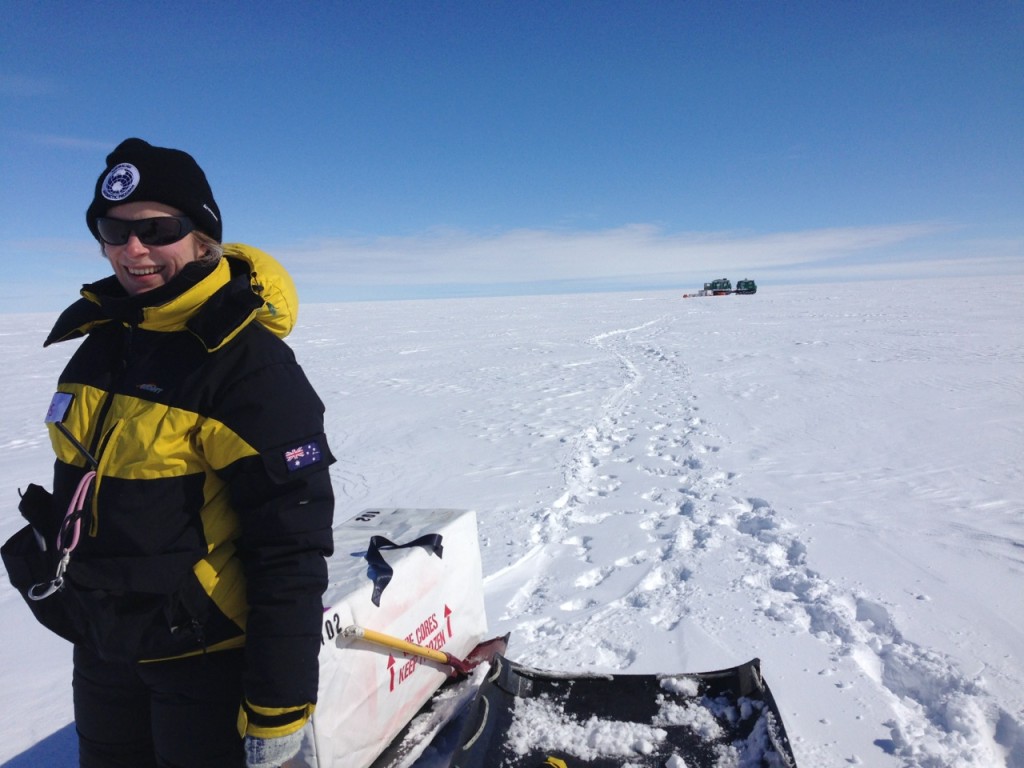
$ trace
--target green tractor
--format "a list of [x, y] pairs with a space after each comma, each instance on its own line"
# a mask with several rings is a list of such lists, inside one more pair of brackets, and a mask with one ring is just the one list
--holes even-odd
[[730, 280], [726, 278], [723, 278], [714, 280], [709, 283], [705, 283], [704, 288], [705, 293], [709, 293], [711, 295], [727, 295], [732, 292], [732, 285]]
[[755, 281], [751, 279], [744, 279], [738, 281], [736, 286], [735, 293], [740, 294], [756, 294], [757, 288]]

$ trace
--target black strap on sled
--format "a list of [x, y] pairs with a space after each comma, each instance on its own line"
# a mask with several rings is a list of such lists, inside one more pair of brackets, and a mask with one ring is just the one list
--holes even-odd
[[370, 566], [369, 572], [374, 583], [372, 601], [375, 606], [380, 607], [381, 595], [393, 577], [393, 569], [385, 560], [380, 551], [402, 549], [418, 546], [425, 547], [439, 558], [443, 557], [442, 534], [426, 534], [412, 541], [402, 544], [397, 544], [382, 536], [372, 536], [365, 557]]

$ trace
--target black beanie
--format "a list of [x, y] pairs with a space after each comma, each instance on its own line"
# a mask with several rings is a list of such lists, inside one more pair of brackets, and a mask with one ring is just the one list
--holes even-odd
[[102, 242], [96, 227], [96, 219], [106, 215], [110, 208], [129, 202], [146, 201], [162, 203], [176, 208], [191, 219], [197, 228], [220, 243], [223, 238], [220, 212], [204, 173], [191, 155], [179, 150], [152, 146], [139, 138], [129, 138], [118, 145], [106, 159], [107, 167], [97, 180], [93, 200], [86, 213], [87, 224], [94, 237]]

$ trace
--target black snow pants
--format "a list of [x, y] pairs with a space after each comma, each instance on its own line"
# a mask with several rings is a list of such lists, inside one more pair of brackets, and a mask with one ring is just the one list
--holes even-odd
[[222, 651], [170, 661], [128, 664], [107, 662], [82, 646], [75, 646], [73, 681], [75, 725], [78, 735], [80, 768], [242, 768], [245, 762], [242, 742], [237, 730], [237, 717], [242, 696], [243, 650]]

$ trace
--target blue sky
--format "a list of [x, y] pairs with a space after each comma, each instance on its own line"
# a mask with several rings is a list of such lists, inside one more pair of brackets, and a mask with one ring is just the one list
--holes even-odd
[[423, 2], [119, 3], [6, 2], [0, 27], [0, 255], [10, 270], [0, 292], [4, 310], [59, 309], [75, 297], [79, 285], [109, 273], [84, 225], [84, 212], [107, 153], [128, 135], [187, 150], [206, 169], [224, 217], [226, 238], [267, 249], [290, 268], [306, 301], [610, 289], [693, 288], [714, 277], [755, 278], [762, 285], [934, 274], [996, 276], [1024, 270], [1024, 2]]

